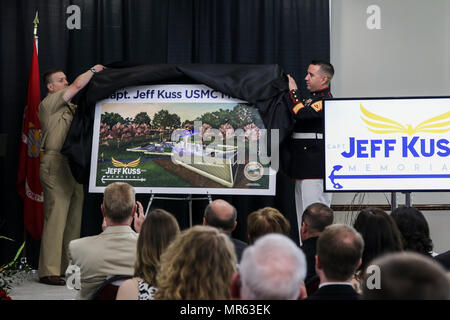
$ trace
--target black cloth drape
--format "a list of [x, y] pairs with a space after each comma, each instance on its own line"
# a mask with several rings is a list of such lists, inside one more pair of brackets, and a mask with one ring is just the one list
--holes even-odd
[[[7, 205], [0, 213], [0, 234], [13, 238], [16, 242], [0, 241], [0, 263], [8, 262], [12, 258], [23, 239], [22, 201], [14, 189], [17, 173], [17, 157], [32, 49], [33, 20], [37, 9], [39, 13], [39, 62], [41, 74], [49, 68], [60, 68], [65, 71], [70, 81], [90, 67], [98, 63], [109, 65], [114, 62], [129, 61], [142, 65], [151, 64], [277, 64], [301, 83], [308, 65], [312, 59], [329, 60], [329, 0], [323, 0], [79, 0], [1, 0], [0, 5], [0, 102], [0, 144], [6, 155], [0, 155], [0, 181], [3, 192], [0, 200]], [[296, 224], [291, 180], [280, 178], [277, 183], [277, 198], [263, 197], [259, 199], [232, 197], [240, 215], [236, 237], [245, 239], [245, 219], [249, 212], [263, 205], [274, 205], [286, 215], [294, 217], [291, 223]], [[98, 232], [101, 215], [98, 209], [101, 196], [86, 194], [82, 236]], [[80, 7], [80, 29], [69, 29], [67, 22], [69, 18], [74, 18], [73, 11], [66, 10], [72, 5]], [[27, 241], [27, 257], [36, 268], [39, 242]], [[160, 202], [156, 201], [155, 205], [167, 207], [180, 216], [186, 216], [187, 205]], [[194, 211], [202, 212], [205, 202], [199, 200], [194, 206]], [[42, 97], [47, 93], [42, 83]], [[294, 230], [293, 238], [297, 237], [298, 231]]]
[[286, 105], [289, 95], [287, 78], [283, 71], [276, 65], [226, 65], [193, 64], [189, 65], [146, 65], [127, 68], [109, 68], [94, 76], [85, 90], [81, 92], [78, 104], [78, 109], [61, 152], [68, 157], [74, 177], [80, 184], [88, 184], [89, 180], [94, 110], [97, 101], [107, 97], [119, 89], [131, 86], [146, 85], [168, 83], [176, 84], [185, 83], [200, 83], [236, 98], [244, 100], [255, 105], [258, 110], [267, 129], [278, 129], [280, 133], [280, 141], [283, 141], [292, 130], [294, 122]]

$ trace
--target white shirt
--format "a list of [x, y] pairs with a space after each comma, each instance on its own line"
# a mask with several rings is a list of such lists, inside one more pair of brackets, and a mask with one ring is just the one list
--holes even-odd
[[350, 282], [327, 282], [320, 284], [319, 287], [320, 288], [324, 286], [335, 285], [348, 285], [353, 287], [352, 283]]

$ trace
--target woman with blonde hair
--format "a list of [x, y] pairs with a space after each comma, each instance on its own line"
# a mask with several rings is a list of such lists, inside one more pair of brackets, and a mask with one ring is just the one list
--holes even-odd
[[168, 212], [162, 209], [155, 209], [149, 213], [143, 222], [137, 243], [137, 250], [134, 277], [124, 282], [119, 288], [116, 299], [119, 300], [152, 300], [154, 295], [157, 290], [156, 277], [160, 261], [160, 257], [163, 252], [180, 232], [179, 226], [175, 217]]
[[175, 239], [161, 256], [160, 271], [157, 276], [158, 290], [155, 295], [155, 299], [164, 300], [222, 300], [230, 298], [230, 288], [232, 276], [236, 270], [236, 258], [233, 245], [229, 237], [215, 228], [206, 226], [195, 226], [184, 231]]

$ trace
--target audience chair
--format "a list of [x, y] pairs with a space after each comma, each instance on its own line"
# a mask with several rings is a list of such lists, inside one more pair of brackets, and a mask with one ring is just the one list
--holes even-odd
[[112, 276], [108, 276], [106, 280], [99, 286], [93, 295], [91, 299], [94, 300], [115, 300], [116, 298], [117, 292], [121, 284], [126, 280], [132, 278], [132, 276], [128, 275], [114, 275]]

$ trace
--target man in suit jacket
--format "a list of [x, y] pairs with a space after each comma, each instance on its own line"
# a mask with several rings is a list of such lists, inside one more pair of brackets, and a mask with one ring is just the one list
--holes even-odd
[[[101, 209], [106, 227], [102, 233], [96, 236], [87, 237], [71, 241], [69, 245], [70, 262], [80, 268], [81, 282], [81, 289], [76, 299], [90, 299], [96, 290], [106, 279], [110, 275], [133, 275], [136, 256], [136, 249], [138, 234], [134, 231], [130, 227], [136, 212], [137, 206], [135, 199], [135, 191], [133, 187], [126, 183], [115, 182], [107, 186], [104, 193], [104, 197]], [[142, 219], [144, 213], [140, 212]], [[141, 205], [138, 210], [142, 210]]]
[[362, 254], [364, 247], [364, 243], [363, 239], [359, 233], [351, 227], [343, 224], [335, 224], [327, 227], [319, 237], [317, 244], [316, 267], [316, 271], [320, 278], [320, 282], [319, 289], [312, 295], [307, 298], [310, 300], [359, 300], [359, 295], [354, 289], [351, 282], [353, 275], [361, 263]]
[[[306, 257], [307, 263], [307, 273], [305, 283], [308, 289], [308, 283], [316, 277], [315, 265], [315, 261], [317, 241], [320, 235], [326, 227], [332, 224], [334, 219], [334, 214], [332, 209], [327, 205], [320, 203], [313, 203], [307, 207], [303, 213], [300, 231], [300, 235], [302, 243], [301, 249], [302, 249]], [[309, 296], [312, 293], [308, 292]]]
[[218, 199], [211, 202], [205, 209], [203, 221], [203, 225], [208, 225], [217, 228], [222, 232], [229, 236], [234, 245], [236, 256], [239, 263], [242, 253], [247, 246], [247, 243], [238, 239], [233, 238], [231, 235], [236, 227], [237, 223], [237, 212], [234, 206], [222, 199]]

